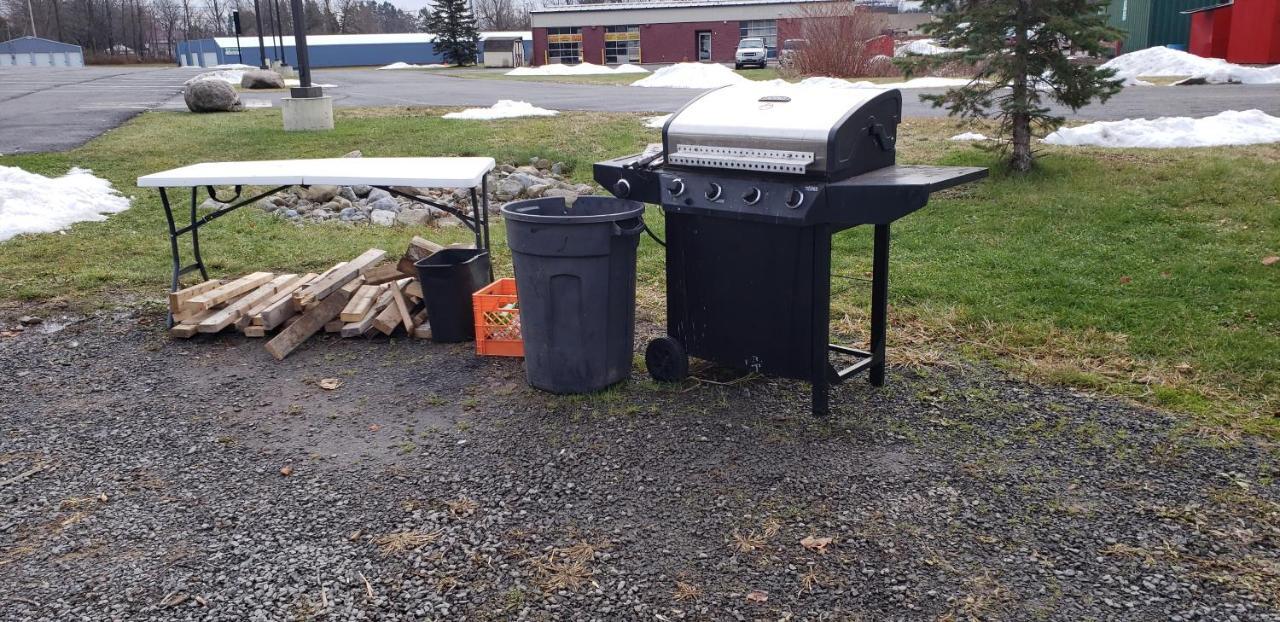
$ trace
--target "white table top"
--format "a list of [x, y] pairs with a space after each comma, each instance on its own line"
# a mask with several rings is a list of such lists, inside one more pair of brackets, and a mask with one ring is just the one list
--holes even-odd
[[423, 157], [363, 158], [341, 158], [201, 163], [139, 177], [136, 184], [140, 187], [187, 187], [213, 185], [368, 185], [443, 188], [472, 188], [479, 186], [485, 174], [496, 166], [494, 159], [486, 157]]

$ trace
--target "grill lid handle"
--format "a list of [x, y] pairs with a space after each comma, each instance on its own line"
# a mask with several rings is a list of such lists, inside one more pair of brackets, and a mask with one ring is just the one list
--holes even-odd
[[885, 125], [873, 119], [873, 123], [869, 128], [869, 133], [876, 141], [882, 151], [891, 151], [895, 148], [896, 140], [896, 136], [887, 129]]

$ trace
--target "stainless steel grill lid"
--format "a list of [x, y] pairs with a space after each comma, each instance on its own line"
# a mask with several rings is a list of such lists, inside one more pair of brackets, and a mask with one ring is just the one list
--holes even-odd
[[[773, 81], [725, 87], [705, 94], [678, 111], [664, 127], [665, 162], [677, 166], [742, 170], [773, 174], [838, 177], [893, 164], [893, 138], [901, 112], [901, 95], [895, 90], [849, 88], [842, 89], [793, 85]], [[858, 143], [870, 140], [877, 144], [861, 156], [880, 155], [858, 165], [850, 161], [862, 150]]]

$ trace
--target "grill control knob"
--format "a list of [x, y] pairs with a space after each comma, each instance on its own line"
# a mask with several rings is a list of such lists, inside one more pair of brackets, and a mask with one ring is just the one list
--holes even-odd
[[749, 206], [754, 205], [759, 202], [762, 197], [761, 191], [755, 187], [751, 187], [742, 195], [742, 199], [745, 204]]
[[673, 197], [676, 197], [682, 195], [686, 189], [685, 185], [682, 179], [678, 178], [674, 178], [668, 183], [667, 188]]
[[705, 196], [708, 200], [715, 201], [721, 197], [723, 190], [719, 183], [710, 182], [705, 192]]
[[785, 204], [788, 208], [795, 209], [801, 206], [804, 201], [805, 197], [804, 193], [798, 189], [793, 189], [788, 195], [785, 201]]
[[622, 198], [626, 198], [630, 195], [631, 189], [629, 182], [625, 179], [619, 179], [615, 184], [613, 188], [615, 196]]

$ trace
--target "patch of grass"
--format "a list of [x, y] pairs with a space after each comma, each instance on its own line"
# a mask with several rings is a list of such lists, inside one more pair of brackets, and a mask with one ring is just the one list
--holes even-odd
[[[930, 206], [893, 226], [890, 360], [935, 365], [956, 351], [996, 361], [1018, 372], [1198, 415], [1198, 423], [1280, 435], [1280, 306], [1280, 266], [1262, 266], [1261, 258], [1280, 251], [1280, 145], [1176, 150], [1109, 150], [1044, 146], [1037, 170], [1025, 176], [1004, 173], [996, 155], [946, 139], [960, 130], [951, 121], [909, 119], [899, 129], [899, 162], [993, 166], [991, 179], [936, 195]], [[75, 224], [63, 235], [24, 236], [0, 244], [0, 301], [64, 299], [80, 307], [110, 306], [123, 299], [147, 306], [160, 301], [167, 285], [169, 257], [163, 216], [156, 193], [133, 186], [138, 175], [201, 161], [336, 156], [358, 148], [368, 156], [482, 155], [517, 164], [535, 156], [566, 162], [575, 182], [590, 182], [592, 162], [638, 151], [658, 138], [658, 131], [641, 127], [639, 114], [566, 113], [556, 117], [489, 122], [440, 120], [441, 109], [338, 109], [335, 132], [284, 133], [277, 109], [226, 115], [151, 112], [71, 152], [0, 157], [0, 163], [48, 175], [62, 175], [72, 165], [90, 168], [136, 199], [134, 207], [103, 222]], [[258, 270], [319, 271], [375, 245], [396, 253], [415, 232], [446, 242], [465, 240], [466, 231], [316, 225], [300, 227], [247, 206], [202, 232], [202, 246], [212, 275], [229, 276]], [[870, 282], [838, 278], [833, 301], [833, 329], [840, 340], [865, 341]], [[660, 318], [665, 277], [661, 249], [645, 239], [638, 256], [639, 316]], [[835, 236], [832, 272], [860, 278], [870, 270], [871, 231], [860, 227]], [[497, 273], [510, 274], [503, 227], [497, 222], [493, 230]], [[665, 235], [659, 211], [650, 207], [648, 222], [659, 236]], [[591, 404], [607, 410], [613, 397], [607, 394]]]
[[[651, 74], [612, 74], [553, 76], [511, 76], [505, 75], [506, 70], [498, 70], [478, 68], [435, 70], [438, 74], [461, 78], [575, 84], [588, 84], [626, 86]], [[760, 69], [749, 69], [733, 70], [738, 74], [752, 80], [770, 80], [780, 77], [778, 71], [775, 67]]]
[[443, 533], [442, 531], [427, 532], [418, 530], [393, 533], [377, 538], [374, 542], [379, 548], [383, 555], [389, 555], [403, 553], [416, 550], [439, 539]]

